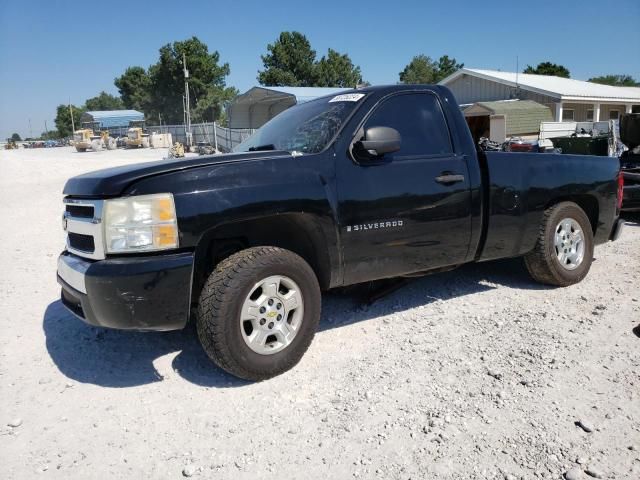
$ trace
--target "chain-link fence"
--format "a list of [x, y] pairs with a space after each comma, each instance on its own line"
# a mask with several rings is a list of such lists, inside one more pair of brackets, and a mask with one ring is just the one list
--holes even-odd
[[[256, 130], [250, 129], [229, 129], [213, 123], [191, 124], [192, 140], [193, 145], [203, 142], [217, 147], [220, 151], [227, 152], [250, 136]], [[147, 126], [146, 128], [149, 132], [166, 133], [171, 133], [173, 141], [177, 141], [182, 143], [186, 143], [186, 135], [184, 125], [163, 125], [159, 126]]]
[[[256, 130], [252, 129], [234, 129], [226, 128], [214, 123], [199, 123], [191, 125], [192, 137], [192, 144], [197, 145], [200, 141], [217, 147], [221, 152], [227, 152], [250, 136]], [[159, 133], [171, 133], [173, 142], [177, 141], [186, 144], [186, 135], [184, 125], [149, 125], [144, 128], [150, 133], [154, 132]], [[122, 137], [127, 135], [127, 127], [109, 128], [111, 136], [120, 136]]]

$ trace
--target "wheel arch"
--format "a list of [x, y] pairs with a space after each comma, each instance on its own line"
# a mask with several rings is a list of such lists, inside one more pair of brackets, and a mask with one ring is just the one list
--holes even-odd
[[197, 303], [200, 292], [207, 278], [218, 263], [233, 254], [247, 248], [259, 246], [273, 246], [289, 250], [299, 255], [310, 265], [317, 277], [321, 289], [326, 290], [336, 282], [335, 271], [338, 266], [336, 254], [330, 251], [330, 246], [336, 244], [332, 235], [327, 233], [329, 225], [315, 215], [303, 213], [285, 213], [269, 215], [264, 217], [245, 219], [218, 225], [208, 230], [201, 236], [195, 251], [192, 296], [192, 304]]
[[594, 235], [595, 236], [598, 227], [599, 213], [599, 204], [597, 199], [594, 195], [586, 194], [578, 194], [574, 195], [568, 195], [554, 198], [545, 205], [545, 210], [563, 202], [571, 202], [577, 205], [584, 211], [588, 218]]

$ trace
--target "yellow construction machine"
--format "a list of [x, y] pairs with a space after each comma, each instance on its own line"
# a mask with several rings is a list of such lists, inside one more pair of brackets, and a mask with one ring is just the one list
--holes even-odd
[[88, 148], [97, 151], [106, 148], [111, 150], [116, 148], [116, 140], [110, 136], [109, 131], [100, 131], [98, 122], [82, 122], [82, 128], [74, 132], [74, 143], [75, 147], [78, 152], [85, 152]]
[[79, 152], [84, 152], [92, 147], [92, 138], [95, 137], [91, 122], [86, 122], [82, 124], [82, 128], [78, 130], [74, 131], [74, 135], [73, 137], [75, 149]]
[[149, 135], [145, 129], [145, 121], [131, 121], [127, 132], [126, 147], [129, 148], [141, 148], [139, 147], [148, 148], [149, 146]]

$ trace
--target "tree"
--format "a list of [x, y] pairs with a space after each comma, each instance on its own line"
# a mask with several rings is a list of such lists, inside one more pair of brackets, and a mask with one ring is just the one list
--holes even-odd
[[198, 98], [193, 109], [191, 111], [192, 117], [199, 121], [208, 122], [218, 120], [222, 126], [222, 121], [226, 121], [223, 114], [224, 112], [224, 105], [234, 99], [238, 94], [238, 90], [233, 87], [226, 88], [221, 91], [215, 90], [208, 91], [203, 97]]
[[316, 52], [312, 49], [308, 40], [302, 33], [295, 32], [281, 32], [278, 38], [274, 43], [267, 46], [268, 53], [261, 56], [265, 70], [259, 71], [257, 78], [261, 85], [270, 86], [316, 86], [316, 76], [315, 66]]
[[187, 68], [189, 72], [189, 90], [192, 119], [209, 121], [218, 119], [222, 113], [224, 103], [234, 98], [237, 94], [237, 89], [226, 87], [225, 77], [231, 72], [228, 63], [220, 64], [220, 57], [217, 51], [210, 53], [207, 46], [196, 37], [165, 45], [159, 49], [159, 60], [147, 69], [137, 66], [129, 67], [121, 76], [114, 79], [114, 83], [118, 89], [124, 107], [143, 111], [146, 117], [155, 119], [159, 114], [166, 123], [183, 123], [183, 101], [185, 84], [183, 60], [183, 53], [186, 57]]
[[422, 54], [414, 56], [410, 63], [399, 74], [400, 82], [407, 84], [430, 84], [437, 83], [437, 64], [428, 56]]
[[335, 50], [329, 48], [328, 53], [319, 60], [316, 59], [316, 52], [311, 47], [309, 40], [301, 33], [295, 31], [291, 32], [281, 32], [275, 42], [267, 46], [268, 53], [261, 56], [264, 66], [264, 70], [258, 72], [258, 80], [261, 85], [270, 86], [338, 87], [353, 88], [363, 83], [360, 67], [354, 65], [348, 54], [341, 54]]
[[523, 73], [528, 74], [544, 75], [555, 76], [559, 77], [570, 78], [570, 74], [569, 70], [565, 67], [561, 65], [556, 64], [549, 62], [543, 62], [538, 64], [535, 68], [528, 64]]
[[159, 112], [166, 123], [181, 123], [183, 119], [183, 106], [184, 76], [182, 58], [185, 53], [189, 76], [189, 81], [191, 100], [195, 106], [194, 112], [198, 112], [200, 102], [204, 102], [204, 110], [211, 109], [212, 113], [219, 115], [222, 103], [235, 95], [236, 89], [226, 87], [225, 77], [231, 72], [228, 63], [219, 64], [220, 57], [218, 52], [209, 53], [207, 45], [203, 43], [195, 36], [188, 40], [165, 45], [160, 50], [160, 58], [158, 62], [150, 67], [148, 72], [150, 80], [149, 89], [149, 105], [145, 112], [148, 116], [155, 117]]
[[124, 109], [124, 105], [121, 99], [105, 92], [106, 91], [102, 91], [95, 97], [86, 100], [84, 109], [87, 111], [93, 111], [116, 110]]
[[451, 58], [446, 55], [441, 56], [438, 61], [434, 61], [428, 56], [421, 54], [414, 57], [399, 75], [400, 82], [407, 84], [434, 84], [453, 73], [465, 65], [457, 63], [456, 58]]
[[444, 55], [439, 58], [437, 63], [438, 81], [443, 79], [454, 73], [458, 70], [464, 67], [464, 63], [457, 63], [456, 58], [449, 58], [448, 55]]
[[323, 56], [315, 66], [316, 72], [316, 86], [327, 87], [337, 87], [354, 88], [362, 83], [362, 76], [359, 66], [354, 66], [351, 60], [347, 54], [341, 54], [333, 49], [329, 48], [327, 56]]
[[11, 141], [16, 142], [22, 141], [21, 136], [17, 133], [13, 133], [10, 138]]
[[149, 106], [151, 84], [151, 80], [147, 72], [144, 68], [137, 66], [126, 68], [124, 74], [114, 80], [114, 84], [118, 89], [125, 108], [137, 110], [144, 112]]
[[[73, 133], [70, 110], [69, 109], [69, 105], [60, 104], [57, 108], [57, 112], [55, 120], [55, 124], [58, 131], [59, 137], [67, 137], [72, 135]], [[76, 129], [80, 129], [80, 118], [85, 109], [71, 105], [75, 127]]]
[[624, 75], [607, 75], [590, 78], [588, 81], [590, 82], [607, 85], [618, 86], [628, 86], [635, 87], [640, 86], [640, 82], [636, 82], [636, 81], [632, 76], [623, 74]]

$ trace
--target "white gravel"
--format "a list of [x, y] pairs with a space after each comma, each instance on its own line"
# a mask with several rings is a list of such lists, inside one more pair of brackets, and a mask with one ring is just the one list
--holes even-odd
[[589, 478], [587, 471], [609, 479], [640, 479], [640, 224], [631, 222], [618, 242], [597, 247], [594, 266], [585, 282], [566, 289], [549, 289], [531, 282], [519, 259], [476, 265], [417, 280], [368, 308], [357, 303], [362, 289], [325, 294], [322, 326], [306, 356], [294, 370], [264, 383], [249, 384], [224, 374], [209, 362], [191, 331], [164, 333], [131, 333], [94, 329], [75, 319], [61, 307], [55, 278], [56, 258], [64, 243], [60, 223], [62, 187], [67, 177], [93, 169], [162, 157], [164, 151], [119, 151], [80, 154], [63, 149], [0, 151], [0, 462], [2, 479], [48, 478], [239, 478], [532, 479]]

